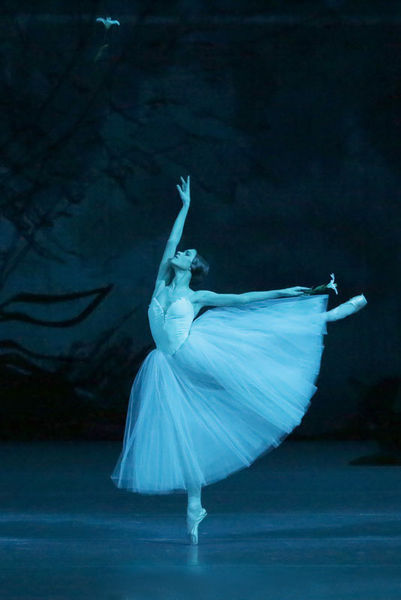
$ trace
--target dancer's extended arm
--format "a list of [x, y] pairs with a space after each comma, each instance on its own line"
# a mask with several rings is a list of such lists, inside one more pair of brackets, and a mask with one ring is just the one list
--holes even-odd
[[194, 295], [191, 300], [203, 306], [213, 306], [240, 305], [256, 301], [271, 299], [304, 295], [305, 292], [312, 288], [301, 286], [297, 286], [278, 290], [248, 292], [240, 294], [221, 294], [206, 290], [201, 290], [194, 292]]
[[164, 280], [168, 277], [170, 269], [169, 262], [174, 256], [176, 252], [176, 249], [181, 239], [184, 225], [190, 204], [190, 178], [189, 175], [186, 182], [181, 176], [182, 186], [181, 188], [178, 184], [177, 186], [183, 205], [176, 219], [165, 247], [157, 275], [157, 281]]

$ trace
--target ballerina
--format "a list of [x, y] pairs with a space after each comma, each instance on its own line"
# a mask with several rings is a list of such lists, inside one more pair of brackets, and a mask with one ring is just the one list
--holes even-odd
[[[208, 264], [196, 249], [177, 250], [190, 204], [190, 176], [177, 187], [183, 204], [174, 224], [160, 264], [148, 312], [149, 324], [156, 347], [145, 358], [133, 382], [128, 407], [122, 450], [111, 477], [117, 487], [144, 494], [186, 493], [188, 501], [186, 525], [190, 543], [198, 544], [198, 527], [208, 513], [201, 503], [201, 487], [222, 479], [234, 472], [249, 466], [259, 457], [278, 446], [301, 421], [311, 402], [323, 352], [323, 335], [327, 333], [326, 323], [344, 318], [363, 308], [367, 303], [363, 293], [326, 312], [328, 294], [318, 292], [337, 289], [333, 272], [329, 284], [315, 288], [299, 286], [269, 291], [257, 291], [238, 294], [222, 294], [207, 290], [192, 291], [190, 283], [208, 274]], [[213, 307], [195, 319], [202, 307]]]

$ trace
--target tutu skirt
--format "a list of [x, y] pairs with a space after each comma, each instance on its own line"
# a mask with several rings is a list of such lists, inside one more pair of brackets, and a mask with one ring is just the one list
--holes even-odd
[[130, 395], [122, 451], [111, 477], [117, 487], [145, 494], [170, 493], [184, 491], [193, 486], [204, 486], [224, 478], [232, 473], [250, 465], [258, 457], [279, 445], [283, 440], [301, 421], [317, 388], [315, 382], [318, 376], [323, 348], [323, 334], [327, 333], [325, 315], [328, 295], [317, 295], [258, 301], [239, 306], [216, 307], [208, 310], [193, 322], [188, 337], [174, 355], [168, 355], [156, 348], [149, 353], [143, 362], [133, 383]]

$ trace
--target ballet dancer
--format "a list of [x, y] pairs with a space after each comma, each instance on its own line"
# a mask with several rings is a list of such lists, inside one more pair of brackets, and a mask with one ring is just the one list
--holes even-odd
[[[164, 250], [148, 312], [149, 325], [156, 347], [145, 358], [133, 382], [129, 400], [122, 450], [111, 477], [117, 487], [143, 494], [187, 493], [187, 532], [191, 544], [198, 544], [198, 527], [208, 513], [201, 503], [201, 488], [249, 466], [259, 457], [278, 446], [301, 421], [311, 402], [320, 368], [326, 324], [354, 314], [368, 303], [362, 293], [330, 310], [326, 311], [329, 290], [338, 291], [333, 272], [329, 284], [314, 288], [298, 286], [268, 291], [254, 291], [238, 294], [222, 294], [207, 290], [192, 290], [190, 285], [206, 276], [209, 268], [204, 258], [193, 248], [177, 251], [190, 203], [190, 176], [177, 187], [182, 205]], [[195, 320], [202, 307], [210, 308]]]

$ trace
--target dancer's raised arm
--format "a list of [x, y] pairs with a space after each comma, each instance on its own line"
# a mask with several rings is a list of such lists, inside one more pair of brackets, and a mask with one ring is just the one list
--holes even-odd
[[276, 290], [248, 292], [240, 294], [220, 294], [206, 290], [200, 290], [193, 293], [192, 301], [204, 306], [210, 306], [241, 305], [246, 303], [268, 299], [305, 295], [303, 294], [312, 288], [301, 286], [296, 286], [294, 287]]
[[186, 181], [181, 177], [182, 186], [178, 185], [176, 186], [179, 192], [183, 205], [176, 219], [165, 247], [157, 275], [157, 283], [161, 280], [165, 280], [168, 278], [170, 270], [169, 262], [174, 256], [176, 252], [176, 249], [181, 239], [184, 225], [190, 204], [190, 176], [188, 176]]

